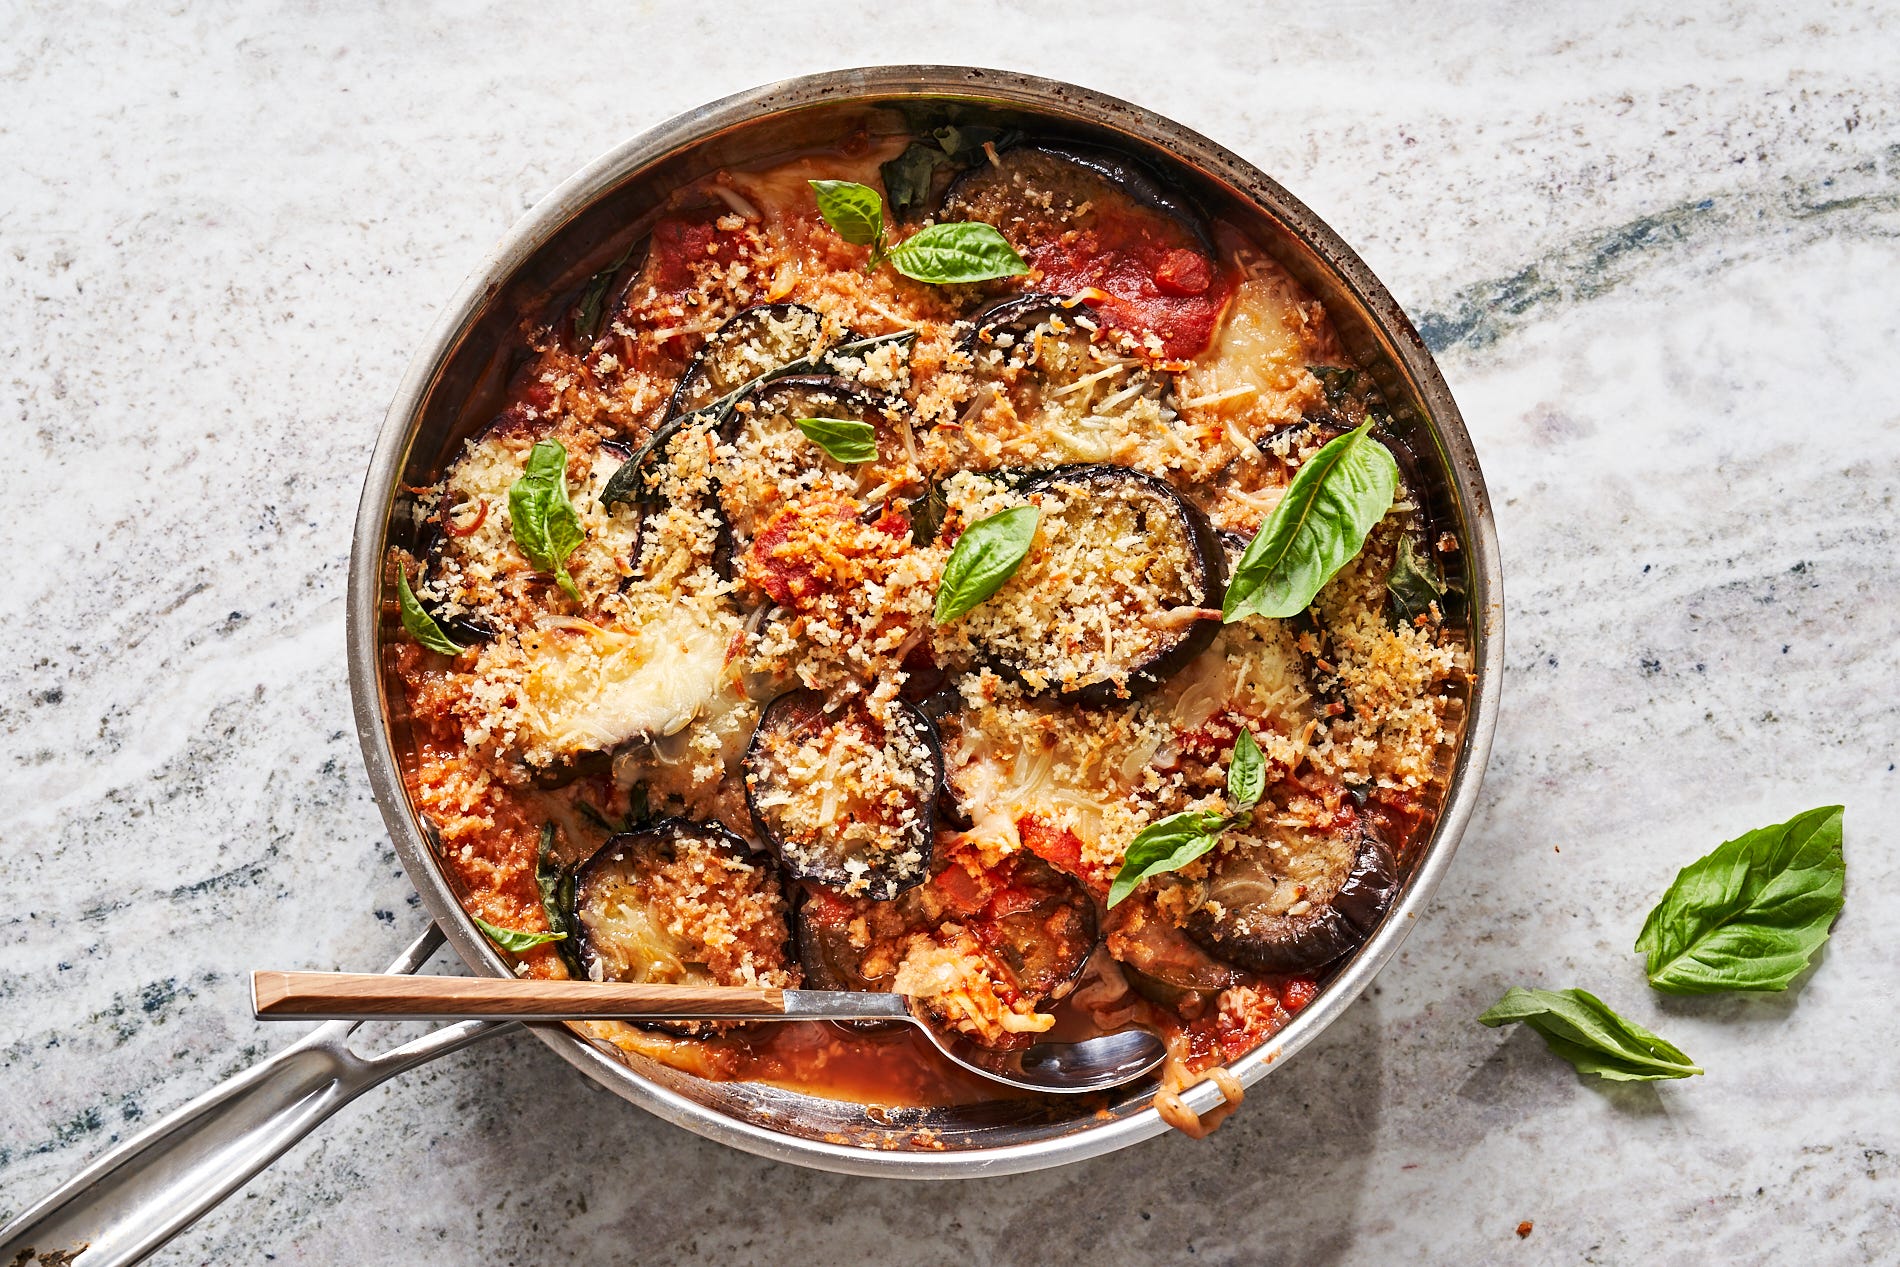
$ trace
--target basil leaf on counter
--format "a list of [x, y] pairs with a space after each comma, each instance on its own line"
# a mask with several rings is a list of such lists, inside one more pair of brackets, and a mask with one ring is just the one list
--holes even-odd
[[1580, 1071], [1615, 1081], [1651, 1081], [1683, 1078], [1704, 1073], [1686, 1054], [1653, 1033], [1618, 1015], [1598, 998], [1581, 989], [1553, 991], [1512, 987], [1477, 1020], [1492, 1028], [1514, 1023], [1526, 1023], [1543, 1037], [1550, 1048]]
[[1230, 812], [1237, 813], [1254, 808], [1264, 794], [1266, 773], [1264, 756], [1250, 732], [1244, 729], [1237, 736], [1227, 775], [1227, 796]]
[[797, 425], [803, 434], [835, 460], [848, 465], [873, 461], [877, 456], [876, 431], [872, 425], [861, 421], [824, 418], [799, 419]]
[[1227, 817], [1208, 811], [1184, 811], [1159, 820], [1137, 834], [1126, 849], [1122, 866], [1111, 883], [1106, 906], [1112, 908], [1131, 894], [1144, 879], [1156, 874], [1177, 870], [1205, 854], [1218, 843], [1220, 831], [1227, 825]]
[[509, 508], [514, 539], [521, 551], [539, 571], [553, 574], [559, 586], [573, 598], [579, 600], [580, 592], [566, 568], [566, 560], [585, 538], [579, 518], [567, 492], [565, 449], [559, 442], [545, 440], [535, 443], [522, 476], [509, 489]]
[[420, 645], [430, 650], [452, 656], [458, 654], [463, 648], [454, 642], [420, 603], [406, 578], [406, 574], [398, 570], [398, 592], [401, 624]]
[[939, 167], [952, 161], [940, 147], [913, 141], [899, 157], [881, 163], [879, 170], [893, 215], [901, 217], [928, 201], [935, 171]]
[[1429, 613], [1431, 604], [1443, 598], [1446, 588], [1438, 576], [1435, 563], [1428, 557], [1420, 557], [1413, 535], [1408, 533], [1400, 538], [1395, 562], [1386, 582], [1390, 609], [1394, 620], [1401, 625], [1411, 625], [1418, 617]]
[[564, 940], [567, 934], [563, 932], [525, 932], [503, 928], [489, 923], [471, 914], [470, 918], [490, 940], [507, 950], [518, 953], [546, 943]]
[[809, 184], [813, 190], [818, 210], [828, 225], [849, 244], [873, 247], [874, 260], [884, 235], [882, 199], [876, 191], [859, 183], [835, 180], [810, 180]]
[[939, 624], [954, 621], [991, 597], [1015, 574], [1032, 545], [1039, 512], [1033, 505], [1008, 509], [971, 524], [958, 539], [946, 561], [936, 597], [934, 619]]
[[1828, 938], [1830, 926], [1842, 909], [1845, 867], [1842, 845], [1843, 806], [1819, 806], [1783, 823], [1748, 832], [1683, 868], [1646, 920], [1634, 948], [1646, 955], [1646, 973], [1653, 988], [1670, 994], [1784, 990]]
[[914, 280], [941, 285], [967, 283], [1023, 275], [1029, 268], [1001, 233], [988, 224], [974, 221], [933, 224], [894, 246], [884, 255], [898, 272]]
[[1230, 623], [1252, 615], [1285, 618], [1304, 612], [1323, 585], [1361, 552], [1366, 536], [1391, 507], [1397, 488], [1397, 465], [1391, 453], [1371, 435], [1370, 417], [1360, 427], [1327, 443], [1299, 469], [1282, 499], [1238, 561], [1224, 597], [1223, 622]]

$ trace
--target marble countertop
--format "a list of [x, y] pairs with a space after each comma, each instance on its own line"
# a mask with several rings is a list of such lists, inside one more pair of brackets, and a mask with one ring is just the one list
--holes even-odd
[[[254, 965], [380, 968], [423, 924], [370, 799], [347, 714], [342, 605], [351, 524], [368, 448], [412, 348], [474, 260], [537, 197], [600, 150], [680, 109], [756, 83], [843, 64], [938, 60], [1018, 67], [1133, 98], [1225, 142], [1278, 177], [1354, 243], [1425, 331], [1466, 414], [1496, 502], [1510, 624], [1503, 715], [1479, 810], [1437, 902], [1374, 988], [1207, 1143], [1168, 1138], [1056, 1172], [925, 1188], [793, 1170], [709, 1144], [611, 1097], [526, 1037], [481, 1044], [374, 1091], [169, 1248], [163, 1263], [433, 1261], [1002, 1262], [1083, 1254], [1090, 1263], [1889, 1262], [1900, 1256], [1900, 1100], [1890, 1028], [1900, 970], [1900, 877], [1884, 832], [1900, 815], [1900, 370], [1900, 13], [1874, 5], [1748, 6], [1329, 5], [1095, 6], [1088, 14], [969, 0], [952, 8], [797, 3], [769, 22], [715, 6], [141, 6], [14, 13], [0, 42], [0, 374], [14, 458], [0, 466], [0, 834], [0, 1219], [17, 1211], [102, 1149], [289, 1039], [249, 1019], [243, 974]], [[1740, 831], [1836, 800], [1848, 805], [1848, 906], [1816, 972], [1787, 996], [1671, 1001], [1650, 994], [1629, 948], [1643, 913], [1680, 865]], [[1691, 1082], [1621, 1088], [1582, 1081], [1529, 1034], [1484, 1030], [1471, 1019], [1511, 983], [1587, 987], [1693, 1053], [1709, 1071]]]

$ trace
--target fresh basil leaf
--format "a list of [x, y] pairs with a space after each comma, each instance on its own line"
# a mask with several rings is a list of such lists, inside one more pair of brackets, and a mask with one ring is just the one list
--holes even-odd
[[939, 624], [954, 621], [994, 595], [1014, 574], [1032, 546], [1039, 512], [1034, 506], [1021, 506], [999, 512], [970, 525], [958, 539], [946, 561], [936, 597], [934, 619]]
[[454, 642], [420, 603], [413, 591], [404, 573], [398, 570], [398, 593], [401, 623], [414, 639], [427, 649], [451, 656], [458, 654], [463, 648]]
[[1392, 619], [1400, 625], [1412, 625], [1418, 617], [1428, 614], [1432, 604], [1443, 598], [1446, 588], [1438, 576], [1436, 565], [1430, 558], [1419, 554], [1413, 535], [1408, 533], [1400, 538], [1395, 562], [1386, 582]]
[[876, 432], [873, 426], [862, 421], [825, 418], [798, 419], [797, 425], [803, 434], [835, 460], [847, 464], [858, 464], [873, 461], [877, 456]]
[[1512, 987], [1492, 1007], [1477, 1018], [1481, 1024], [1494, 1028], [1513, 1023], [1525, 1023], [1544, 1037], [1548, 1046], [1582, 1072], [1616, 1081], [1650, 1081], [1682, 1078], [1704, 1073], [1686, 1054], [1653, 1033], [1618, 1015], [1598, 998], [1581, 989], [1553, 991]]
[[1654, 989], [1673, 994], [1783, 990], [1808, 965], [1815, 951], [1828, 939], [1831, 924], [1842, 909], [1845, 867], [1842, 845], [1843, 806], [1818, 807], [1783, 823], [1748, 832], [1682, 869], [1644, 923], [1634, 948], [1645, 954], [1648, 978]]
[[631, 258], [638, 243], [630, 245], [617, 260], [604, 269], [592, 275], [582, 292], [576, 311], [574, 322], [575, 334], [581, 338], [591, 340], [599, 329], [606, 296], [613, 279]]
[[546, 921], [553, 932], [560, 935], [557, 951], [572, 979], [583, 979], [585, 975], [573, 938], [567, 937], [573, 930], [575, 876], [573, 869], [561, 866], [553, 851], [557, 835], [556, 823], [549, 821], [544, 824], [537, 851], [536, 881]]
[[936, 168], [950, 163], [950, 159], [940, 147], [913, 142], [899, 156], [881, 164], [879, 170], [893, 216], [902, 217], [928, 201]]
[[556, 441], [542, 440], [534, 445], [522, 476], [509, 489], [509, 508], [514, 539], [521, 551], [539, 571], [553, 574], [561, 588], [577, 601], [581, 593], [566, 568], [566, 560], [584, 539], [584, 533], [566, 487], [566, 449]]
[[1107, 904], [1110, 909], [1130, 895], [1144, 879], [1157, 874], [1177, 870], [1205, 854], [1215, 846], [1228, 821], [1224, 816], [1208, 811], [1186, 811], [1158, 820], [1137, 834], [1125, 851], [1124, 862], [1110, 886]]
[[1360, 427], [1327, 443], [1300, 468], [1277, 506], [1242, 555], [1226, 591], [1222, 618], [1227, 624], [1254, 615], [1287, 619], [1305, 611], [1322, 586], [1362, 551], [1366, 536], [1392, 505], [1397, 486], [1397, 465], [1391, 453], [1371, 435], [1372, 421], [1368, 418]]
[[1257, 743], [1249, 731], [1242, 729], [1236, 738], [1227, 775], [1227, 795], [1230, 811], [1236, 813], [1252, 809], [1260, 801], [1265, 789], [1266, 770], [1264, 757]]
[[877, 248], [883, 236], [883, 206], [881, 197], [873, 188], [853, 182], [832, 180], [810, 180], [820, 215], [848, 244]]
[[913, 280], [940, 285], [967, 283], [1021, 275], [1029, 268], [1011, 245], [993, 226], [979, 222], [954, 222], [930, 225], [890, 249], [885, 255], [897, 271]]
[[564, 940], [567, 933], [543, 932], [530, 933], [500, 927], [489, 923], [476, 916], [469, 916], [486, 936], [504, 949], [518, 953], [546, 943]]

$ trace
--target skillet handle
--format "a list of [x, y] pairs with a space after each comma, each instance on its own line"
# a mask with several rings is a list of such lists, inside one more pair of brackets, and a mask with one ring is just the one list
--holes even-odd
[[[118, 1267], [139, 1262], [245, 1184], [345, 1104], [395, 1074], [510, 1027], [511, 1022], [465, 1020], [383, 1053], [365, 1058], [350, 1049], [347, 1039], [358, 1023], [338, 1021], [323, 1025], [297, 1044], [222, 1083], [100, 1157], [79, 1174], [0, 1229], [0, 1264], [69, 1264], [73, 1267]], [[388, 971], [414, 973], [444, 940], [433, 924]]]

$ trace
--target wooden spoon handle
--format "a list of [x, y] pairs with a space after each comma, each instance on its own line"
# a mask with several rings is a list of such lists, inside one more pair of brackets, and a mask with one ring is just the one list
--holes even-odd
[[260, 1019], [429, 1019], [483, 1017], [525, 1019], [775, 1019], [786, 1015], [785, 991], [775, 988], [717, 987], [367, 974], [255, 971], [252, 976], [255, 1015]]

